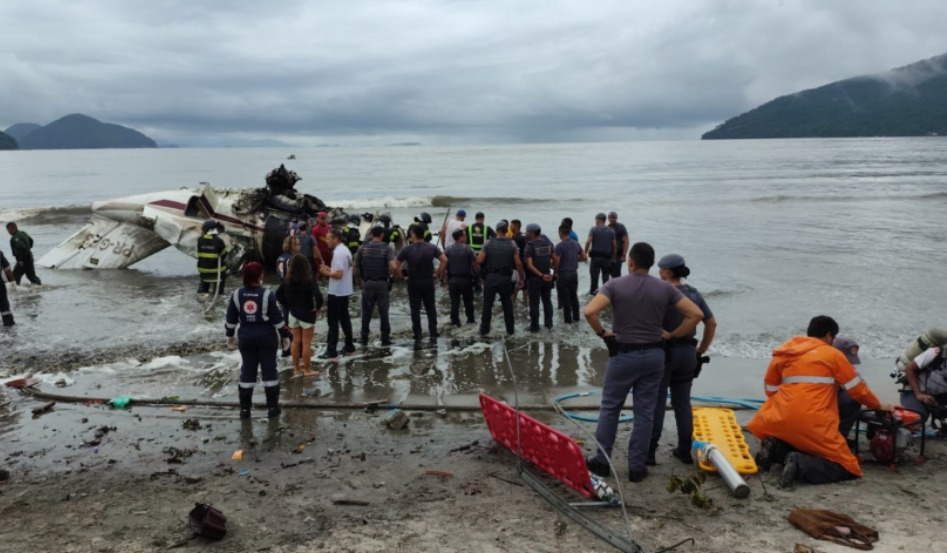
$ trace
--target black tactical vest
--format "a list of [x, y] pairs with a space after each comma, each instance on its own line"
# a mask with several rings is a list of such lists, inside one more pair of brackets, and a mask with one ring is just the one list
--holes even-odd
[[546, 236], [541, 236], [530, 242], [533, 250], [532, 262], [534, 267], [542, 273], [547, 274], [552, 270], [552, 258], [553, 246]]
[[483, 248], [486, 253], [486, 259], [483, 266], [486, 273], [491, 274], [495, 273], [507, 276], [511, 276], [515, 266], [514, 259], [514, 244], [511, 239], [503, 238], [491, 239]]
[[389, 269], [388, 254], [390, 249], [388, 245], [383, 242], [370, 241], [363, 244], [360, 250], [360, 258], [361, 260], [359, 269], [362, 278], [368, 280], [386, 280], [389, 274]]

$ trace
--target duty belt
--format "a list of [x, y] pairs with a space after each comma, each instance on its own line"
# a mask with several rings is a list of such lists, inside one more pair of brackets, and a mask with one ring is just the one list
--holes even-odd
[[616, 344], [619, 352], [623, 353], [661, 348], [665, 345], [663, 342], [644, 343], [634, 344], [619, 343]]
[[681, 346], [696, 346], [699, 342], [694, 338], [675, 338], [667, 341], [668, 347]]

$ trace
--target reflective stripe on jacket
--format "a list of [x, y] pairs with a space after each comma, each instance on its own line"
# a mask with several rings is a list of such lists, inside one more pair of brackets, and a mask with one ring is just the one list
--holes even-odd
[[880, 402], [840, 351], [816, 338], [796, 336], [773, 351], [773, 357], [764, 379], [764, 386], [768, 399], [746, 427], [758, 438], [775, 437], [806, 453], [838, 463], [854, 475], [861, 476], [862, 472], [844, 437], [838, 432], [839, 416], [837, 398], [837, 386], [844, 387], [855, 400], [871, 409], [880, 408]]
[[205, 234], [198, 239], [197, 247], [198, 251], [197, 256], [198, 260], [197, 267], [202, 279], [207, 282], [216, 282], [221, 274], [228, 270], [222, 256], [226, 255], [227, 249], [226, 245], [222, 239], [217, 235]]

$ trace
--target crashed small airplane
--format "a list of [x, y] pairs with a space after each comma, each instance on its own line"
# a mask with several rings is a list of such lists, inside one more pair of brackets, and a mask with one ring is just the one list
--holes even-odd
[[[328, 212], [330, 222], [344, 226], [348, 221], [348, 215], [339, 208], [333, 209], [314, 196], [297, 192], [294, 187], [301, 177], [282, 166], [266, 175], [266, 187], [254, 189], [231, 189], [213, 188], [207, 182], [200, 188], [151, 193], [92, 203], [92, 218], [84, 227], [39, 259], [36, 264], [51, 269], [123, 269], [172, 245], [192, 257], [197, 257], [197, 241], [202, 233], [202, 224], [208, 219], [223, 224], [229, 252], [225, 261], [229, 268], [238, 270], [247, 261], [262, 261], [266, 267], [273, 268], [282, 250], [282, 243], [294, 221], [304, 216], [312, 216], [321, 211]], [[359, 235], [366, 237], [375, 216], [368, 214], [361, 216]]]

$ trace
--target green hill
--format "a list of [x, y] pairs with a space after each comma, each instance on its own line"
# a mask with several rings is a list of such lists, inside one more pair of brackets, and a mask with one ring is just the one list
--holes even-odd
[[11, 136], [5, 133], [0, 132], [0, 150], [13, 150], [18, 149], [18, 144], [16, 140]]
[[82, 149], [105, 148], [156, 148], [156, 144], [152, 139], [133, 129], [114, 124], [104, 123], [83, 114], [71, 114], [30, 132], [19, 142], [22, 149]]
[[911, 136], [947, 135], [947, 53], [878, 75], [864, 76], [839, 81], [820, 87], [777, 98], [754, 109], [729, 120], [703, 135], [703, 139], [838, 137]]

